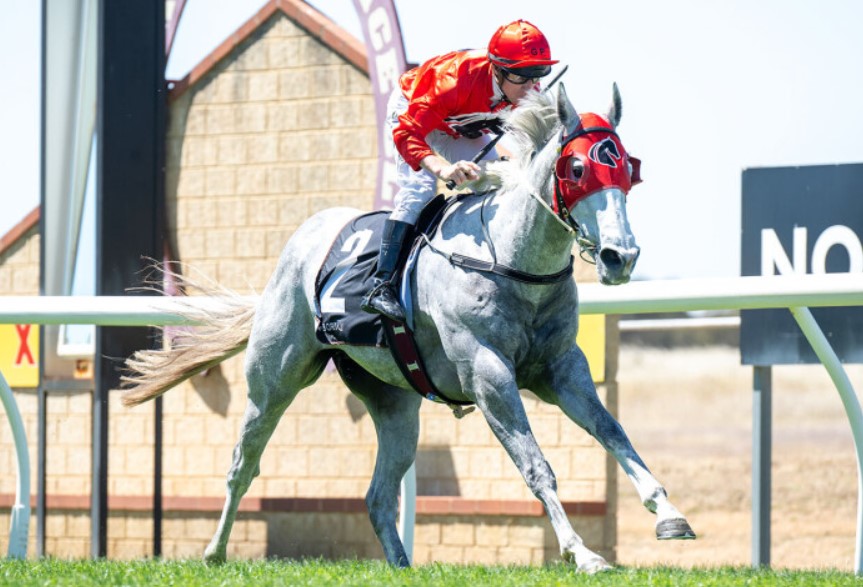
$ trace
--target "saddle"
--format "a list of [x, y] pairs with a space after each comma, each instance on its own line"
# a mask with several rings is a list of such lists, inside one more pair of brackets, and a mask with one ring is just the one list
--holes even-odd
[[[335, 345], [373, 346], [389, 348], [402, 373], [415, 390], [429, 400], [449, 404], [458, 418], [469, 412], [460, 408], [471, 403], [447, 399], [434, 385], [427, 375], [414, 340], [413, 334], [408, 325], [393, 321], [379, 315], [365, 312], [360, 308], [362, 298], [373, 286], [372, 279], [376, 272], [383, 225], [389, 214], [384, 210], [361, 215], [351, 220], [340, 232], [332, 244], [316, 278], [315, 287], [315, 308], [318, 321], [315, 335], [322, 343]], [[426, 242], [425, 236], [432, 235], [444, 216], [447, 209], [460, 199], [439, 195], [425, 206], [409, 238], [412, 244], [400, 258], [393, 279], [401, 284], [399, 291], [402, 304], [410, 314], [411, 307], [410, 272], [405, 265], [414, 260], [418, 251]]]

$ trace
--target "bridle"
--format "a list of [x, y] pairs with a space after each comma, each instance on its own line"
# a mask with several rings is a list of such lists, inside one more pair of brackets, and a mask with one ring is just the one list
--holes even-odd
[[[574, 234], [575, 240], [579, 248], [579, 255], [582, 260], [590, 264], [596, 264], [595, 257], [598, 245], [585, 236], [580, 226], [571, 213], [564, 199], [559, 179], [555, 176], [554, 187], [554, 207], [550, 206], [542, 197], [533, 190], [528, 193], [568, 232]], [[561, 130], [561, 137], [557, 152], [562, 154], [566, 146], [576, 138], [593, 132], [602, 131], [613, 135], [619, 139], [615, 130], [604, 127], [593, 126], [578, 128], [568, 136], [564, 135], [565, 130]]]
[[[582, 128], [577, 128], [574, 132], [569, 135], [564, 135], [565, 130], [561, 130], [561, 137], [558, 151], [561, 155], [560, 159], [564, 159], [563, 153], [566, 147], [574, 140], [579, 137], [595, 132], [601, 132], [612, 135], [620, 140], [618, 135], [614, 129], [597, 126]], [[556, 180], [554, 183], [554, 201], [557, 215], [565, 222], [572, 225], [576, 230], [579, 230], [577, 223], [571, 215], [570, 210], [565, 201], [561, 184], [561, 179], [556, 175]], [[585, 194], [572, 202], [572, 208], [582, 199], [586, 198], [589, 194]]]
[[[555, 163], [554, 180], [554, 195], [550, 206], [534, 189], [528, 192], [567, 232], [572, 233], [579, 248], [579, 255], [586, 263], [595, 264], [598, 245], [589, 239], [571, 213], [571, 209], [581, 200], [608, 186], [601, 182], [597, 185], [598, 178], [584, 181], [588, 174], [586, 168], [583, 176], [578, 179], [560, 176], [569, 168], [568, 160], [578, 154], [567, 154], [566, 149], [575, 139], [593, 133], [603, 133], [617, 139], [613, 149], [615, 159], [632, 166], [624, 175], [617, 178], [626, 180], [617, 182], [625, 195], [633, 185], [640, 182], [640, 161], [626, 153], [614, 128], [607, 126], [583, 126], [579, 124], [573, 132], [566, 136], [565, 129], [561, 130], [559, 144], [557, 148], [559, 155]], [[492, 260], [486, 261], [469, 257], [456, 253], [447, 253], [434, 247], [426, 234], [425, 242], [433, 251], [446, 257], [451, 264], [476, 271], [495, 274], [528, 284], [552, 284], [568, 279], [573, 273], [573, 257], [568, 266], [556, 273], [543, 275], [532, 274], [497, 263], [495, 250], [487, 228], [484, 211], [487, 203], [496, 194], [487, 192], [483, 197], [480, 209], [480, 218], [484, 240], [489, 248]], [[608, 163], [596, 162], [597, 165], [609, 167]], [[590, 149], [602, 142], [595, 140]]]
[[[617, 168], [616, 160], [628, 166], [624, 176], [617, 170], [615, 183], [626, 195], [632, 186], [640, 182], [640, 160], [629, 155], [623, 148], [620, 138], [612, 126], [583, 126], [579, 124], [573, 132], [567, 135], [565, 129], [561, 129], [558, 147], [558, 158], [555, 164], [552, 206], [534, 191], [529, 192], [558, 222], [563, 228], [574, 235], [579, 248], [579, 255], [586, 262], [595, 264], [597, 244], [587, 238], [571, 211], [579, 202], [607, 186], [595, 179], [588, 180], [590, 165], [599, 165]], [[617, 141], [611, 141], [606, 147], [611, 154], [605, 153], [609, 159], [605, 162], [595, 160], [592, 156], [587, 160], [575, 152], [567, 153], [567, 147], [576, 139], [592, 133], [603, 133], [606, 137], [591, 143], [590, 152], [613, 136]], [[573, 156], [585, 161], [581, 177], [577, 178], [571, 177], [571, 168], [568, 162]]]
[[579, 248], [579, 257], [584, 261], [590, 264], [596, 264], [595, 257], [597, 249], [597, 244], [584, 236], [580, 226], [566, 209], [566, 217], [557, 212], [540, 196], [533, 189], [529, 193], [560, 225], [565, 230], [570, 233], [574, 234], [576, 242]]

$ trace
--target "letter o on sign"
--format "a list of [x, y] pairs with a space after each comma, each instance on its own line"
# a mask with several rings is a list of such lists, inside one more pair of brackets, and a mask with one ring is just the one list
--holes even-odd
[[829, 227], [823, 231], [814, 244], [811, 261], [813, 274], [826, 274], [826, 261], [828, 253], [833, 246], [839, 245], [845, 248], [849, 257], [849, 273], [863, 273], [863, 245], [854, 231], [847, 226], [835, 225]]

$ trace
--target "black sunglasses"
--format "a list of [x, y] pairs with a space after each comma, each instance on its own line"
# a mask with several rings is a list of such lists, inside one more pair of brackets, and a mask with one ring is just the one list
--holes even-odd
[[535, 83], [539, 81], [542, 77], [530, 77], [517, 74], [511, 72], [503, 69], [500, 69], [501, 72], [504, 79], [510, 83], [516, 85], [523, 85], [529, 83]]

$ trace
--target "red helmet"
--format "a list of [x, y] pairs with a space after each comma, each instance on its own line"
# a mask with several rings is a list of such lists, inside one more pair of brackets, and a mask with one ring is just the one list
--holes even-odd
[[548, 74], [551, 70], [550, 66], [555, 64], [559, 61], [551, 59], [551, 53], [548, 41], [541, 31], [533, 24], [524, 20], [518, 20], [501, 27], [496, 31], [489, 42], [488, 51], [488, 57], [491, 62], [507, 71], [530, 77], [541, 77]]

